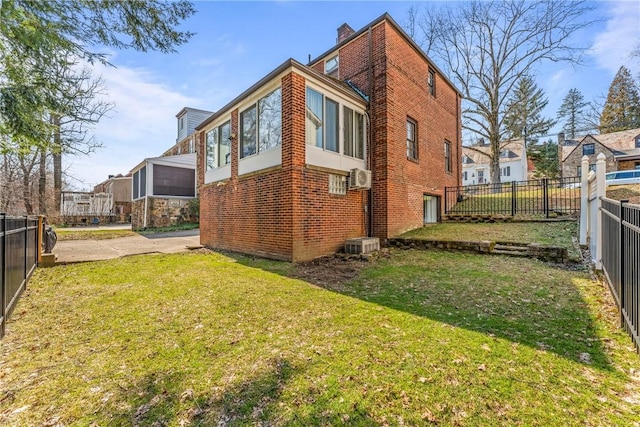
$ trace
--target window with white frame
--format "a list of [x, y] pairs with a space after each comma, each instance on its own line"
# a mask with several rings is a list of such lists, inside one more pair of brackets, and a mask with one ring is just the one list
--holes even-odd
[[335, 77], [337, 77], [338, 73], [339, 65], [339, 57], [340, 56], [336, 55], [325, 61], [325, 74]]
[[141, 198], [146, 196], [146, 166], [133, 173], [132, 184], [132, 188], [133, 200]]
[[244, 158], [272, 148], [281, 145], [282, 139], [281, 88], [278, 88], [258, 101], [257, 103], [240, 113], [240, 158]]
[[307, 86], [306, 93], [306, 143], [327, 150], [339, 153], [339, 103], [308, 87]]
[[[366, 140], [366, 118], [364, 112], [355, 105], [351, 104], [338, 96], [326, 94], [317, 89], [307, 86], [306, 91], [306, 129], [305, 134], [306, 144], [321, 149], [327, 154], [334, 153], [357, 160], [364, 160]], [[353, 167], [363, 167], [355, 163]]]
[[207, 132], [206, 137], [206, 171], [224, 166], [231, 163], [230, 154], [231, 135], [230, 128], [230, 121], [227, 122]]
[[364, 146], [365, 134], [364, 115], [344, 105], [343, 110], [343, 148], [343, 154], [360, 159], [364, 159]]
[[500, 173], [501, 171], [500, 175], [503, 176], [507, 177], [510, 176], [510, 166], [506, 166], [506, 167], [501, 168]]

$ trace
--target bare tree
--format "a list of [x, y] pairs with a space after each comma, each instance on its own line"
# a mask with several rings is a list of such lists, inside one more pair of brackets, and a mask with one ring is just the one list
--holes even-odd
[[93, 77], [89, 68], [85, 67], [79, 68], [78, 60], [68, 57], [63, 64], [57, 68], [55, 78], [58, 88], [59, 110], [50, 113], [50, 123], [53, 129], [52, 142], [50, 146], [53, 159], [53, 173], [55, 208], [56, 213], [60, 214], [60, 198], [62, 187], [62, 154], [81, 155], [87, 155], [101, 147], [101, 143], [97, 141], [91, 133], [96, 124], [115, 106], [105, 100], [106, 88], [102, 79]]
[[586, 47], [576, 46], [571, 38], [573, 34], [594, 22], [584, 15], [595, 7], [593, 3], [582, 1], [561, 2], [550, 0], [527, 1], [523, 0], [505, 0], [501, 1], [472, 1], [449, 7], [445, 6], [424, 10], [424, 15], [419, 17], [418, 25], [425, 34], [425, 40], [433, 39], [434, 43], [424, 47], [428, 55], [438, 62], [464, 95], [463, 112], [463, 129], [487, 140], [491, 148], [490, 160], [491, 182], [500, 182], [499, 155], [507, 132], [504, 121], [507, 110], [507, 101], [521, 78], [534, 72], [542, 61], [566, 62], [577, 66]]

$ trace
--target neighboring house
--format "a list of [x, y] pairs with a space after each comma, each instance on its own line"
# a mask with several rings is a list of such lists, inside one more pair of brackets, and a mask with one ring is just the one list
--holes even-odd
[[385, 239], [439, 219], [445, 187], [460, 185], [461, 130], [460, 125], [460, 93], [390, 16], [385, 14], [357, 32], [345, 24], [338, 28], [338, 44], [305, 66], [290, 58], [199, 125], [198, 174], [200, 202], [200, 232], [202, 245], [292, 261], [307, 260], [339, 251], [349, 238], [372, 236]]
[[116, 175], [109, 175], [108, 179], [99, 184], [94, 187], [94, 193], [104, 193], [111, 194], [112, 204], [110, 208], [111, 217], [109, 222], [130, 222], [131, 218], [132, 192], [132, 178], [130, 174], [126, 176], [120, 174]]
[[[487, 144], [479, 144], [471, 146], [462, 146], [462, 185], [486, 184], [491, 183], [490, 164], [490, 159], [491, 147]], [[528, 179], [529, 171], [529, 165], [524, 140], [520, 139], [501, 143], [501, 149], [499, 161], [500, 169], [500, 182], [524, 181]]]
[[197, 222], [199, 214], [191, 210], [190, 203], [197, 197], [196, 176], [196, 144], [194, 131], [197, 124], [211, 115], [212, 112], [185, 107], [176, 115], [178, 132], [177, 143], [159, 157], [145, 159], [131, 171], [132, 179], [132, 205], [131, 220], [133, 229], [170, 226], [185, 222]]
[[[575, 144], [565, 141], [560, 144], [561, 164], [563, 177], [581, 176], [581, 168], [582, 156], [588, 156], [590, 170], [595, 170], [596, 159], [599, 153], [605, 154], [606, 172], [640, 169], [640, 128], [598, 135], [588, 135], [584, 137]], [[564, 139], [562, 133], [558, 139]]]
[[89, 225], [110, 222], [112, 217], [113, 195], [108, 193], [74, 192], [76, 191], [63, 191], [61, 194], [61, 210], [62, 222], [71, 225]]

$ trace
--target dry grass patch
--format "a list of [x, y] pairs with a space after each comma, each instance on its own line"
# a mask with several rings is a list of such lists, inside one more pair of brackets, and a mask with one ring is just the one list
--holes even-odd
[[393, 252], [375, 263], [363, 264], [355, 279], [340, 283], [325, 280], [325, 289], [285, 275], [301, 274], [292, 264], [211, 253], [136, 256], [112, 261], [62, 266], [37, 271], [10, 322], [7, 335], [0, 344], [0, 424], [7, 425], [367, 425], [632, 425], [640, 415], [637, 404], [638, 379], [631, 374], [640, 367], [627, 336], [617, 329], [604, 289], [584, 272], [557, 270], [537, 261], [437, 252]]
[[55, 230], [58, 240], [59, 241], [82, 240], [102, 240], [113, 239], [137, 235], [138, 234], [130, 230], [122, 229], [113, 229], [115, 230], [106, 229], [82, 230], [58, 228]]

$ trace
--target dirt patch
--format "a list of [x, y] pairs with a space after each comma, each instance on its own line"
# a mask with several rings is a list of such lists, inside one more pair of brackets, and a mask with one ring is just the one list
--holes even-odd
[[356, 255], [337, 254], [316, 259], [311, 261], [295, 264], [292, 276], [325, 288], [339, 290], [343, 284], [357, 277], [360, 271], [373, 263], [381, 256], [388, 256], [388, 251], [383, 250], [374, 254]]
[[608, 188], [606, 193], [607, 197], [616, 200], [629, 200], [629, 203], [640, 204], [640, 184], [634, 184], [632, 185], [616, 186], [612, 186]]

